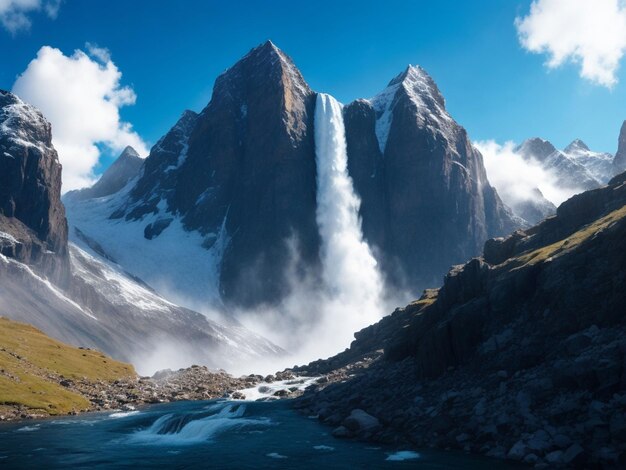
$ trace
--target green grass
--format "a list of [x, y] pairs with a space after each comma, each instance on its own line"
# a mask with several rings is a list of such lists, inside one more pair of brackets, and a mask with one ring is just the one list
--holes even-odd
[[100, 381], [111, 381], [136, 376], [134, 368], [130, 365], [113, 360], [98, 351], [75, 348], [50, 338], [32, 326], [16, 322], [0, 317], [0, 412], [3, 405], [21, 405], [32, 410], [45, 412], [52, 415], [87, 409], [90, 402], [80, 394], [73, 392], [58, 384], [60, 377], [75, 380]]
[[619, 220], [626, 217], [626, 205], [593, 222], [587, 225], [568, 237], [552, 244], [537, 249], [523, 253], [517, 257], [513, 258], [507, 263], [508, 267], [514, 268], [526, 265], [532, 265], [543, 262], [566, 251], [573, 249]]

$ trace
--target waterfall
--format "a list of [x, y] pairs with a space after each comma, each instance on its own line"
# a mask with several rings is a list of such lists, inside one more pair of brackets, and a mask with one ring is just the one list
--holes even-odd
[[316, 216], [321, 242], [321, 255], [324, 285], [332, 299], [337, 300], [342, 307], [342, 312], [336, 312], [343, 317], [348, 315], [351, 320], [346, 326], [349, 340], [356, 329], [378, 320], [383, 313], [381, 300], [383, 283], [376, 261], [363, 237], [359, 215], [360, 199], [355, 193], [352, 180], [348, 173], [345, 131], [341, 104], [328, 94], [318, 94], [315, 113], [315, 138], [317, 177], [317, 205]]

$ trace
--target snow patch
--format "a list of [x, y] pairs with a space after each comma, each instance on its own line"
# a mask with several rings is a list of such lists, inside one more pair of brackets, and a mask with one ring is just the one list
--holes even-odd
[[[109, 216], [124, 204], [132, 187], [131, 183], [121, 191], [113, 195], [101, 198], [81, 201], [65, 200], [70, 228], [70, 239], [80, 245], [74, 227], [78, 228], [81, 232], [98, 243], [107, 254], [133, 275], [140, 278], [155, 289], [163, 296], [174, 303], [198, 310], [198, 304], [213, 305], [219, 302], [219, 269], [224, 251], [229, 243], [229, 239], [224, 220], [217, 237], [213, 236], [211, 248], [207, 249], [207, 238], [198, 232], [185, 230], [180, 217], [167, 212], [167, 204], [163, 198], [159, 201], [157, 214], [151, 213], [138, 220], [110, 219]], [[169, 226], [159, 235], [150, 240], [144, 237], [144, 228], [166, 214], [173, 219]], [[132, 288], [128, 286], [128, 295], [132, 295]]]

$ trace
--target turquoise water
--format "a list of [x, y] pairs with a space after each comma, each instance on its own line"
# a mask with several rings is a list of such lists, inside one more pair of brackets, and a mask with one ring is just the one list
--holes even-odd
[[331, 436], [329, 428], [292, 410], [288, 401], [258, 402], [207, 401], [203, 402], [182, 402], [150, 406], [139, 411], [123, 413], [95, 413], [72, 417], [0, 425], [0, 468], [156, 468], [267, 469], [271, 468], [288, 469], [418, 468], [427, 469], [507, 468], [501, 462], [467, 456], [463, 454], [394, 448], [336, 439]]

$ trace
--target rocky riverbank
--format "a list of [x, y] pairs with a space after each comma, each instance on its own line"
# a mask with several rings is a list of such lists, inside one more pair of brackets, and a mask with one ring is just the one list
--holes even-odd
[[[89, 411], [132, 410], [143, 405], [190, 400], [209, 400], [219, 398], [227, 398], [235, 400], [260, 399], [264, 400], [294, 398], [302, 395], [306, 378], [301, 378], [288, 371], [266, 376], [254, 375], [235, 377], [224, 371], [209, 370], [206, 366], [193, 366], [175, 371], [167, 370], [160, 371], [151, 377], [128, 377], [110, 381], [84, 378], [72, 379], [50, 374], [46, 375], [46, 380], [57, 383], [69, 392], [87, 399], [89, 405], [82, 408], [75, 408], [66, 413], [71, 415]], [[51, 414], [19, 404], [0, 405], [0, 421], [8, 421], [44, 418]]]

